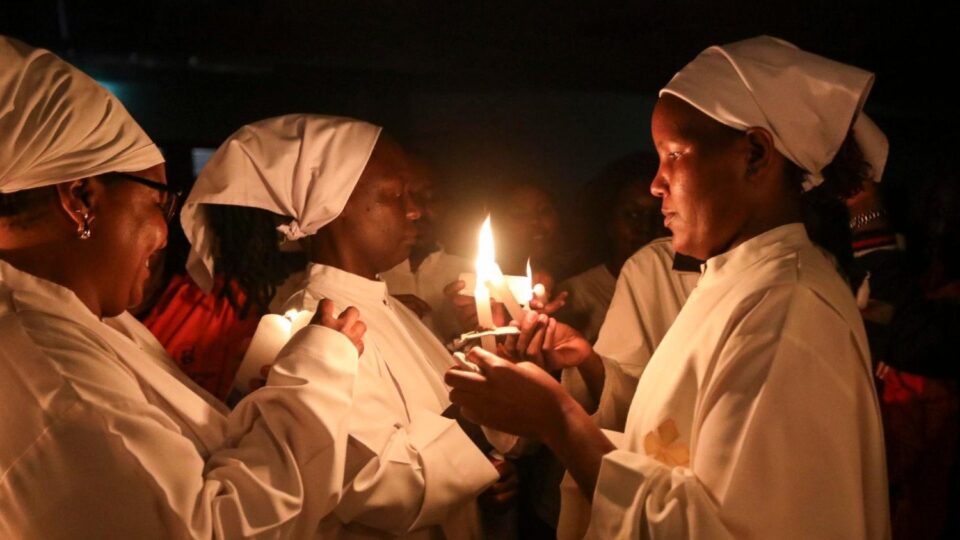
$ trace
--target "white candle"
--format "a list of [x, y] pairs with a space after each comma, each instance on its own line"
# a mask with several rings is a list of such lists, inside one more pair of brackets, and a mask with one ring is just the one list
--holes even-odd
[[274, 363], [277, 355], [290, 338], [291, 334], [291, 319], [286, 316], [271, 314], [267, 314], [262, 317], [239, 367], [233, 384], [234, 388], [242, 393], [250, 392], [249, 381], [261, 377], [260, 372], [263, 366]]
[[[475, 281], [474, 294], [478, 318], [478, 325], [483, 329], [495, 329], [490, 301], [490, 292], [487, 286], [487, 280], [499, 278], [499, 270], [496, 266], [494, 255], [494, 245], [490, 218], [488, 215], [481, 227], [478, 240], [478, 251], [475, 266], [477, 279]], [[496, 352], [496, 339], [493, 335], [481, 337], [481, 344], [484, 349], [490, 352]]]

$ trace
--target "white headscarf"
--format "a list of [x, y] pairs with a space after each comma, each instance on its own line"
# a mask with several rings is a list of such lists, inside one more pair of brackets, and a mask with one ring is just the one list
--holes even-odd
[[192, 247], [186, 268], [198, 286], [208, 291], [213, 287], [215, 240], [208, 225], [203, 206], [207, 204], [232, 205], [259, 208], [292, 218], [290, 222], [276, 227], [289, 241], [313, 234], [340, 215], [364, 169], [382, 130], [379, 126], [348, 118], [303, 114], [296, 114], [267, 119], [242, 127], [225, 141], [206, 164], [187, 198], [181, 214], [181, 224]]
[[873, 180], [880, 181], [888, 153], [888, 142], [881, 130], [861, 111], [874, 81], [873, 73], [803, 51], [786, 41], [767, 36], [761, 36], [725, 45], [709, 47], [673, 77], [660, 94], [674, 94], [721, 123], [739, 130], [762, 127], [771, 133], [777, 150], [806, 172], [803, 188], [809, 190], [823, 182], [822, 171], [833, 159], [852, 126], [856, 140], [873, 171]]
[[8, 193], [51, 185], [105, 173], [139, 171], [164, 162], [160, 151], [115, 97], [89, 77], [47, 50], [36, 49], [16, 40], [0, 36], [0, 193]]

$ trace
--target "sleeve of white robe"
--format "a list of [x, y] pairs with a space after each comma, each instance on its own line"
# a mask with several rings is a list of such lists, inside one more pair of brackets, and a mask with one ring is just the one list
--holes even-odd
[[598, 337], [594, 350], [602, 357], [605, 371], [603, 388], [599, 402], [592, 398], [576, 367], [565, 369], [561, 380], [573, 397], [589, 412], [593, 413], [595, 422], [602, 428], [622, 431], [639, 377], [654, 351], [646, 324], [641, 315], [650, 312], [658, 304], [653, 296], [656, 291], [643, 281], [645, 274], [649, 275], [651, 271], [644, 268], [651, 265], [646, 259], [634, 256], [625, 264], [617, 281], [616, 288]]
[[352, 420], [347, 462], [347, 483], [335, 514], [344, 523], [356, 523], [395, 535], [399, 535], [424, 527], [441, 524], [457, 508], [473, 500], [499, 477], [488, 459], [473, 443], [455, 421], [429, 411], [414, 411], [410, 423], [404, 426], [399, 421], [389, 422], [397, 413], [395, 408], [371, 395], [355, 406], [362, 409]]
[[8, 353], [16, 350], [17, 362], [0, 362], [4, 377], [21, 378], [9, 388], [24, 395], [3, 397], [6, 403], [31, 403], [41, 390], [46, 397], [43, 415], [56, 415], [45, 430], [14, 462], [0, 482], [0, 536], [12, 538], [235, 538], [247, 537], [302, 538], [311, 535], [322, 516], [330, 511], [338, 498], [346, 441], [342, 423], [350, 405], [357, 362], [357, 351], [346, 337], [326, 328], [312, 326], [299, 333], [280, 355], [266, 387], [251, 394], [228, 418], [228, 437], [223, 448], [204, 456], [165, 413], [145, 400], [135, 378], [96, 337], [76, 325], [58, 330], [70, 335], [54, 347], [41, 349], [8, 318], [2, 331]]
[[[764, 302], [781, 307], [787, 304], [767, 297], [756, 306], [721, 347], [715, 373], [698, 397], [698, 434], [690, 449], [691, 466], [669, 467], [642, 453], [620, 450], [612, 452], [603, 459], [594, 498], [588, 538], [885, 538], [890, 530], [874, 530], [864, 515], [882, 515], [869, 510], [885, 504], [884, 481], [871, 477], [870, 471], [883, 471], [883, 441], [877, 423], [857, 420], [877, 417], [872, 387], [847, 324], [805, 290], [796, 292], [806, 300], [794, 304], [788, 318], [807, 318], [798, 327], [805, 331], [773, 333], [768, 320], [783, 316], [764, 308]], [[789, 293], [778, 289], [769, 295]]]

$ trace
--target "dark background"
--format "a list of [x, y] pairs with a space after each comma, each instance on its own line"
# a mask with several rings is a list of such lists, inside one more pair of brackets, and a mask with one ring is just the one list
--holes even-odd
[[931, 175], [951, 164], [958, 140], [954, 131], [960, 112], [954, 93], [957, 24], [952, 14], [919, 3], [781, 2], [741, 2], [690, 0], [579, 3], [352, 0], [168, 0], [112, 2], [38, 0], [31, 2], [0, 2], [0, 32], [53, 50], [112, 89], [166, 152], [173, 181], [190, 183], [190, 149], [215, 146], [243, 123], [294, 111], [350, 115], [384, 125], [402, 144], [432, 157], [445, 178], [465, 195], [486, 184], [527, 176], [548, 182], [567, 198], [611, 160], [630, 152], [650, 148], [649, 118], [658, 88], [704, 47], [765, 33], [786, 39], [805, 49], [873, 71], [878, 77], [866, 109], [889, 135], [892, 149], [884, 186], [905, 213], [912, 193]]

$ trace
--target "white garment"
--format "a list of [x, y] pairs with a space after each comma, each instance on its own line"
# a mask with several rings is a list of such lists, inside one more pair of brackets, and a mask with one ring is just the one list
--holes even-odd
[[885, 538], [890, 536], [883, 438], [864, 329], [852, 295], [826, 256], [809, 241], [801, 223], [772, 229], [706, 262], [703, 276], [642, 374], [627, 420], [624, 447], [603, 457], [593, 501], [588, 538]]
[[350, 434], [343, 496], [335, 511], [322, 522], [318, 535], [323, 539], [403, 537], [408, 538], [477, 538], [480, 534], [475, 498], [498, 478], [497, 470], [454, 421], [440, 415], [450, 406], [443, 375], [455, 362], [443, 346], [407, 307], [389, 295], [385, 282], [370, 280], [330, 266], [311, 263], [304, 288], [285, 305], [283, 309], [316, 310], [320, 298], [332, 299], [338, 312], [353, 305], [367, 326], [356, 384], [354, 403], [347, 420]]
[[670, 236], [654, 240], [639, 250], [627, 260], [622, 269], [594, 349], [603, 358], [605, 370], [604, 386], [599, 405], [591, 399], [576, 369], [565, 370], [563, 376], [564, 386], [589, 410], [596, 408], [595, 421], [603, 428], [622, 431], [638, 379], [700, 278], [699, 272], [673, 270], [675, 254]]
[[206, 219], [205, 204], [242, 206], [263, 209], [291, 219], [276, 228], [290, 240], [296, 240], [315, 233], [341, 213], [365, 168], [381, 132], [381, 127], [349, 118], [304, 114], [293, 114], [263, 120], [244, 126], [227, 138], [204, 167], [185, 202], [181, 214], [181, 223], [191, 246], [187, 269], [194, 281], [206, 292], [213, 287], [215, 239]]
[[336, 505], [340, 490], [347, 442], [344, 420], [349, 409], [357, 364], [356, 349], [343, 335], [312, 324], [299, 333], [280, 354], [265, 388], [252, 392], [232, 413], [180, 372], [146, 328], [127, 313], [101, 322], [70, 290], [22, 272], [0, 260], [0, 430], [0, 538], [237, 538], [256, 534], [277, 538], [302, 538], [314, 532], [322, 517]]
[[720, 123], [741, 131], [762, 126], [773, 138], [777, 150], [807, 173], [803, 188], [808, 190], [823, 182], [822, 169], [831, 162], [852, 127], [856, 140], [873, 171], [875, 182], [881, 177], [888, 153], [888, 142], [881, 130], [861, 111], [874, 81], [874, 75], [870, 72], [801, 50], [791, 43], [767, 35], [707, 48], [675, 75], [659, 95], [669, 93], [681, 98]]
[[0, 36], [0, 134], [0, 193], [8, 193], [65, 182], [111, 172], [130, 172], [146, 169], [164, 161], [159, 150], [116, 98], [91, 78], [47, 50], [34, 48], [16, 40]]
[[474, 271], [474, 263], [468, 259], [450, 254], [442, 249], [428, 255], [421, 263], [416, 272], [411, 271], [409, 260], [404, 261], [395, 267], [379, 275], [393, 295], [410, 294], [417, 296], [430, 306], [431, 312], [421, 321], [443, 342], [447, 342], [467, 330], [461, 328], [453, 309], [443, 293], [444, 287], [450, 283], [458, 280], [461, 273]]
[[589, 342], [595, 342], [613, 297], [617, 282], [617, 278], [613, 276], [604, 264], [599, 264], [560, 283], [557, 288], [561, 291], [568, 291], [569, 295], [564, 310], [570, 317], [582, 322], [582, 326], [578, 329]]

